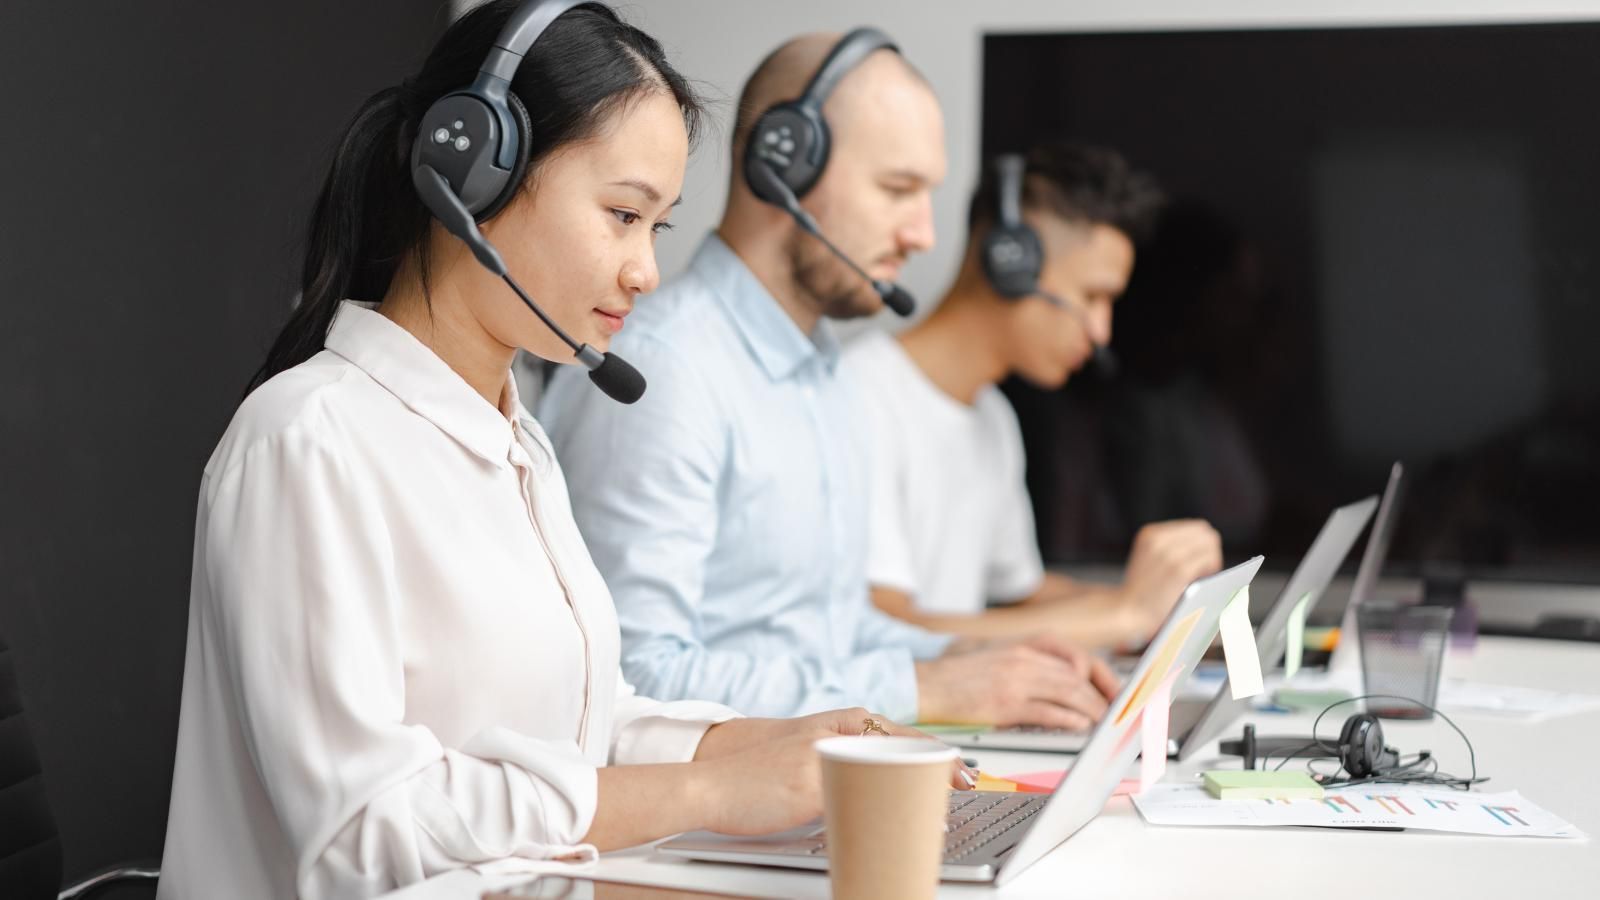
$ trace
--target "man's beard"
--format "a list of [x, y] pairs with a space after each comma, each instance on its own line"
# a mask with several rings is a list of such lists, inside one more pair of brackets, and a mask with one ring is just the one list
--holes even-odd
[[797, 230], [791, 236], [787, 250], [794, 280], [801, 292], [825, 318], [850, 319], [875, 315], [882, 307], [882, 301], [876, 292], [841, 260], [837, 259], [813, 236]]

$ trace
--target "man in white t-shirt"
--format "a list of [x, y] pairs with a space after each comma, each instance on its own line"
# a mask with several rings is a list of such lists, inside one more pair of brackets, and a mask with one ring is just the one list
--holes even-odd
[[1204, 520], [1150, 523], [1137, 533], [1121, 585], [1087, 584], [1043, 570], [1026, 483], [1023, 443], [1016, 415], [996, 384], [1013, 374], [1044, 388], [1058, 388], [1110, 339], [1112, 304], [1125, 288], [1134, 264], [1134, 242], [1148, 230], [1162, 199], [1154, 181], [1108, 150], [1067, 144], [1037, 148], [1026, 157], [1004, 158], [986, 172], [971, 203], [967, 252], [955, 283], [928, 319], [898, 336], [866, 334], [846, 354], [847, 363], [871, 402], [874, 449], [868, 567], [873, 600], [882, 610], [925, 627], [979, 638], [1053, 632], [1096, 647], [1140, 642], [1150, 636], [1191, 580], [1220, 570], [1220, 537]]

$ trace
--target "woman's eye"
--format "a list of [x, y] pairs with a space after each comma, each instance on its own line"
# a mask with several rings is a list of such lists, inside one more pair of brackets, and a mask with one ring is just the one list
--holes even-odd
[[674, 226], [671, 222], [663, 221], [655, 223], [652, 227], [653, 233], [658, 234], [672, 230]]
[[622, 224], [627, 225], [631, 225], [638, 221], [641, 216], [637, 213], [632, 211], [621, 209], [612, 209], [611, 211]]

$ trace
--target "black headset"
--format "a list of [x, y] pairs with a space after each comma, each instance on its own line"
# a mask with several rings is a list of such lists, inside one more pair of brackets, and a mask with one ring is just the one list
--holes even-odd
[[548, 26], [562, 14], [591, 0], [525, 0], [502, 28], [472, 84], [436, 100], [422, 116], [412, 150], [411, 165], [412, 182], [423, 204], [450, 233], [464, 242], [481, 265], [504, 280], [522, 302], [559, 338], [574, 351], [576, 359], [588, 369], [591, 381], [611, 398], [623, 403], [634, 403], [646, 390], [645, 378], [624, 359], [573, 340], [514, 280], [497, 250], [476, 226], [501, 211], [515, 195], [528, 166], [531, 124], [527, 108], [509, 88], [521, 62]]
[[852, 30], [837, 42], [798, 98], [772, 105], [759, 116], [745, 144], [742, 171], [746, 182], [755, 197], [788, 213], [803, 230], [810, 234], [872, 287], [889, 309], [904, 317], [913, 313], [915, 302], [909, 293], [890, 281], [874, 279], [824, 235], [817, 222], [798, 202], [819, 181], [831, 153], [831, 133], [821, 109], [841, 79], [873, 52], [884, 48], [899, 53], [898, 48], [881, 30], [867, 27]]
[[899, 53], [897, 45], [884, 33], [876, 28], [862, 27], [850, 31], [836, 43], [799, 97], [773, 105], [763, 112], [755, 124], [745, 146], [743, 169], [746, 180], [755, 196], [770, 204], [787, 208], [788, 199], [775, 190], [761, 169], [770, 169], [797, 199], [805, 196], [821, 177], [831, 153], [831, 133], [821, 108], [842, 79], [872, 53], [883, 48]]
[[[1310, 741], [1289, 749], [1258, 753], [1254, 726], [1246, 724], [1242, 741], [1224, 741], [1220, 750], [1225, 754], [1236, 753], [1245, 757], [1245, 769], [1254, 769], [1259, 760], [1263, 765], [1270, 756], [1282, 757], [1273, 770], [1278, 772], [1293, 757], [1305, 755], [1304, 751], [1320, 750], [1329, 755], [1315, 757], [1306, 763], [1312, 778], [1325, 786], [1335, 787], [1379, 781], [1444, 786], [1465, 790], [1490, 779], [1478, 775], [1475, 750], [1465, 733], [1442, 711], [1412, 698], [1385, 694], [1365, 694], [1337, 701], [1323, 708], [1314, 719]], [[1325, 716], [1339, 706], [1374, 699], [1405, 702], [1434, 715], [1446, 723], [1462, 740], [1469, 755], [1470, 775], [1458, 776], [1442, 772], [1431, 751], [1423, 750], [1404, 761], [1397, 747], [1385, 746], [1383, 729], [1378, 717], [1369, 713], [1357, 713], [1346, 718], [1336, 744], [1330, 744], [1318, 736], [1318, 727]], [[1312, 765], [1320, 759], [1336, 760], [1342, 773], [1319, 772]]]
[[984, 238], [981, 253], [983, 271], [994, 290], [1004, 298], [1021, 299], [1040, 293], [1038, 281], [1043, 269], [1044, 255], [1041, 241], [1036, 231], [1022, 219], [1023, 182], [1025, 171], [1024, 158], [1018, 154], [1005, 154], [996, 158], [994, 163], [997, 176], [997, 217]]
[[514, 196], [528, 164], [530, 120], [526, 107], [510, 88], [512, 79], [529, 50], [555, 18], [588, 0], [533, 0], [520, 6], [500, 33], [472, 83], [435, 101], [422, 116], [412, 150], [412, 169], [428, 166], [444, 177], [452, 191], [478, 223], [498, 214]]
[[1337, 745], [1337, 754], [1340, 764], [1350, 779], [1367, 779], [1392, 771], [1398, 764], [1399, 753], [1395, 748], [1385, 746], [1382, 727], [1378, 718], [1372, 714], [1360, 713], [1348, 717], [1341, 730]]
[[1039, 283], [1044, 264], [1044, 249], [1038, 234], [1024, 219], [1022, 214], [1024, 190], [1025, 160], [1021, 154], [1003, 154], [995, 158], [997, 207], [995, 220], [984, 237], [980, 252], [980, 263], [986, 279], [997, 294], [1006, 299], [1019, 300], [1035, 296], [1040, 297], [1071, 315], [1083, 329], [1093, 348], [1092, 368], [1101, 378], [1110, 378], [1117, 373], [1117, 361], [1109, 347], [1094, 339], [1087, 318], [1079, 307], [1067, 300], [1043, 290]]

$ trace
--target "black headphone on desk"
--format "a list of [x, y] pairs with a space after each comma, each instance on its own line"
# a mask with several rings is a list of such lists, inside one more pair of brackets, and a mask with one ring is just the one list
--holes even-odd
[[794, 220], [873, 287], [887, 307], [903, 317], [909, 315], [916, 305], [908, 292], [893, 283], [871, 278], [860, 266], [831, 243], [799, 202], [820, 180], [831, 153], [831, 132], [822, 111], [824, 103], [845, 76], [876, 50], [885, 49], [898, 53], [899, 49], [886, 34], [876, 28], [865, 27], [853, 29], [837, 42], [798, 98], [774, 104], [759, 116], [745, 144], [742, 169], [746, 183], [756, 198], [786, 211]]
[[1018, 300], [1038, 296], [1072, 315], [1083, 329], [1093, 348], [1092, 366], [1101, 377], [1114, 376], [1117, 366], [1115, 356], [1107, 346], [1095, 340], [1083, 311], [1066, 299], [1042, 290], [1039, 281], [1044, 265], [1044, 249], [1039, 235], [1024, 219], [1022, 213], [1026, 164], [1021, 154], [1002, 154], [995, 159], [997, 205], [995, 220], [984, 237], [980, 251], [980, 263], [986, 279], [997, 294], [1006, 299]]
[[[1384, 694], [1364, 694], [1337, 701], [1322, 709], [1313, 722], [1310, 740], [1287, 752], [1258, 753], [1253, 725], [1245, 725], [1243, 740], [1238, 742], [1224, 741], [1221, 749], [1224, 754], [1235, 753], [1244, 756], [1246, 769], [1254, 769], [1258, 760], [1264, 763], [1271, 756], [1283, 757], [1273, 771], [1280, 770], [1291, 759], [1308, 750], [1320, 749], [1330, 755], [1307, 761], [1311, 777], [1324, 786], [1342, 786], [1379, 781], [1444, 786], [1466, 790], [1489, 779], [1478, 775], [1475, 750], [1464, 732], [1445, 714], [1434, 707], [1411, 698]], [[1318, 737], [1318, 727], [1325, 716], [1338, 706], [1375, 699], [1404, 702], [1435, 715], [1457, 733], [1464, 743], [1469, 757], [1470, 775], [1458, 776], [1439, 771], [1439, 763], [1427, 749], [1419, 752], [1405, 762], [1397, 748], [1385, 746], [1382, 726], [1378, 718], [1370, 713], [1360, 713], [1349, 716], [1342, 727], [1337, 743], [1332, 745]], [[1317, 771], [1312, 764], [1319, 759], [1337, 760], [1342, 773]]]
[[512, 278], [501, 256], [476, 226], [501, 211], [515, 195], [529, 164], [531, 123], [527, 109], [509, 87], [523, 59], [550, 24], [566, 12], [590, 0], [528, 0], [516, 9], [501, 31], [472, 83], [435, 101], [422, 116], [411, 152], [412, 182], [423, 204], [449, 232], [463, 241], [484, 268], [501, 277], [531, 311], [570, 348], [589, 371], [591, 381], [612, 399], [631, 404], [641, 397], [647, 384], [638, 371], [621, 358], [574, 341]]
[[1343, 725], [1336, 747], [1338, 759], [1343, 769], [1352, 780], [1370, 778], [1395, 768], [1398, 763], [1399, 753], [1397, 749], [1385, 746], [1381, 723], [1376, 716], [1366, 713], [1351, 715]]

